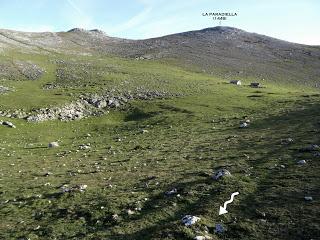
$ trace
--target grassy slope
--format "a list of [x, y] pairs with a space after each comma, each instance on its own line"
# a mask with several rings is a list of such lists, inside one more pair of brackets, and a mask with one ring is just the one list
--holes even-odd
[[[302, 90], [287, 86], [280, 87], [271, 85], [259, 90], [225, 84], [223, 80], [201, 73], [196, 73], [153, 61], [132, 61], [115, 58], [77, 58], [76, 61], [91, 62], [102, 67], [109, 65], [109, 72], [97, 81], [93, 78], [86, 88], [77, 88], [77, 83], [52, 91], [41, 90], [42, 84], [54, 81], [54, 65], [36, 55], [32, 60], [46, 67], [48, 73], [39, 81], [4, 82], [15, 87], [16, 92], [0, 97], [0, 105], [4, 108], [22, 108], [26, 109], [64, 103], [72, 99], [70, 93], [77, 94], [87, 91], [99, 91], [105, 87], [132, 88], [141, 84], [152, 89], [163, 89], [187, 94], [183, 97], [147, 102], [131, 102], [128, 111], [113, 111], [106, 116], [67, 123], [54, 121], [37, 124], [29, 124], [22, 120], [12, 120], [17, 125], [16, 129], [0, 127], [0, 180], [0, 238], [7, 239], [27, 238], [41, 239], [190, 239], [204, 232], [206, 225], [213, 239], [316, 239], [320, 234], [319, 209], [319, 195], [317, 191], [319, 179], [319, 159], [309, 154], [298, 153], [297, 149], [311, 143], [319, 143], [318, 133], [320, 96], [309, 89]], [[211, 179], [212, 171], [223, 166], [230, 170], [234, 177], [217, 182]], [[87, 192], [60, 194], [59, 186], [64, 185], [88, 184]], [[228, 207], [229, 215], [218, 216], [218, 208], [235, 190], [241, 193]], [[179, 220], [186, 214], [200, 216], [202, 220], [196, 226], [189, 228], [183, 226]], [[245, 114], [253, 121], [250, 128], [240, 130], [237, 125]], [[222, 237], [213, 233], [215, 223], [221, 223], [228, 229]], [[167, 197], [163, 193], [173, 187], [179, 188], [180, 197]], [[280, 145], [280, 139], [290, 137], [296, 140], [291, 146]], [[48, 142], [58, 140], [62, 146], [55, 149], [47, 149]], [[141, 211], [128, 217], [126, 210], [141, 207]], [[90, 143], [91, 149], [77, 151], [79, 144]], [[299, 167], [295, 162], [300, 159], [308, 159], [307, 166]], [[309, 203], [302, 198], [310, 194], [315, 200]], [[112, 214], [119, 214], [119, 221], [112, 221]], [[43, 174], [48, 171], [54, 173], [46, 178]], [[148, 129], [149, 133], [141, 134], [140, 129]], [[127, 86], [119, 85], [124, 81], [128, 81]], [[266, 213], [264, 218], [260, 212]]]

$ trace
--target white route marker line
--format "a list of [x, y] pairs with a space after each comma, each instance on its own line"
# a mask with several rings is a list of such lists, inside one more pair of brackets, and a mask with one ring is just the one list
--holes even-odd
[[230, 200], [226, 201], [223, 206], [223, 208], [221, 205], [219, 211], [219, 215], [222, 215], [228, 213], [227, 209], [226, 211], [227, 205], [228, 204], [232, 202], [233, 202], [235, 196], [240, 194], [238, 193], [240, 192], [235, 192], [231, 194], [231, 196]]

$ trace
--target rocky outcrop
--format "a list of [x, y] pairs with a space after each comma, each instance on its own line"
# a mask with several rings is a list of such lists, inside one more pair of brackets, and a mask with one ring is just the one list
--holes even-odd
[[96, 115], [94, 109], [88, 105], [87, 105], [85, 101], [84, 101], [78, 100], [80, 101], [73, 102], [69, 104], [67, 104], [61, 107], [46, 108], [38, 109], [28, 116], [26, 118], [28, 122], [41, 122], [49, 120], [54, 120], [58, 119], [62, 121], [67, 121], [80, 119], [90, 115]]
[[0, 79], [15, 81], [28, 80], [35, 80], [41, 77], [45, 71], [45, 70], [40, 67], [37, 65], [29, 61], [17, 61], [11, 62], [5, 61], [0, 63]]
[[[25, 117], [28, 122], [41, 122], [49, 120], [54, 120], [69, 121], [81, 119], [90, 116], [96, 116], [108, 113], [109, 109], [118, 108], [124, 108], [129, 101], [134, 99], [147, 100], [151, 100], [157, 98], [167, 98], [173, 96], [179, 96], [176, 94], [171, 94], [167, 92], [158, 91], [144, 90], [140, 88], [133, 92], [118, 93], [115, 91], [108, 91], [101, 95], [95, 94], [85, 95], [81, 96], [78, 100], [60, 107], [44, 108], [36, 110], [29, 114]], [[24, 116], [22, 113], [20, 116]]]
[[44, 70], [35, 64], [28, 62], [17, 61], [16, 60], [15, 65], [20, 73], [28, 80], [35, 80], [41, 77], [44, 72]]

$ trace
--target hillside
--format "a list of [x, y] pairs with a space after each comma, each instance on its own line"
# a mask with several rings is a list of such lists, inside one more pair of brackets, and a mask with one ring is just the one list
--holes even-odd
[[[320, 47], [299, 45], [228, 27], [218, 27], [144, 40], [133, 40], [113, 38], [98, 30], [73, 29], [67, 32], [49, 33], [26, 33], [0, 29], [0, 239], [68, 239], [171, 240], [266, 239], [283, 240], [320, 239], [320, 191], [320, 142], [319, 135], [320, 117], [319, 66]], [[240, 193], [227, 207], [228, 213], [219, 216], [219, 210], [235, 191]], [[229, 84], [234, 78], [242, 80], [242, 85]], [[261, 82], [261, 87], [250, 87], [251, 82]]]
[[33, 53], [41, 51], [45, 54], [52, 53], [61, 53], [85, 55], [92, 54], [112, 55], [143, 60], [158, 59], [173, 60], [175, 64], [188, 68], [193, 67], [198, 71], [204, 71], [213, 75], [218, 75], [225, 78], [235, 78], [244, 79], [250, 77], [255, 78], [261, 81], [294, 84], [300, 84], [318, 88], [320, 71], [320, 51], [319, 47], [291, 43], [265, 36], [229, 27], [215, 27], [201, 30], [175, 34], [158, 38], [142, 40], [131, 40], [109, 37], [103, 31], [95, 30], [73, 29], [67, 32], [49, 33], [27, 33], [5, 30], [0, 30], [0, 51], [6, 51], [10, 49], [16, 51]]

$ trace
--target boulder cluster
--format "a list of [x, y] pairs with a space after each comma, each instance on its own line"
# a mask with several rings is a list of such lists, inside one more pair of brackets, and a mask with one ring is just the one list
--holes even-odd
[[98, 116], [109, 112], [110, 109], [115, 108], [124, 108], [128, 102], [135, 99], [144, 100], [161, 99], [175, 96], [176, 98], [180, 94], [173, 94], [168, 92], [156, 90], [150, 90], [142, 88], [138, 88], [133, 91], [122, 92], [118, 92], [114, 90], [109, 90], [100, 95], [96, 94], [90, 94], [82, 95], [76, 100], [70, 103], [68, 103], [62, 106], [56, 106], [37, 109], [27, 112], [23, 109], [5, 110], [0, 111], [0, 116], [4, 117], [25, 119], [29, 122], [41, 122], [49, 120], [54, 120], [69, 121], [76, 120], [92, 116]]
[[16, 60], [15, 65], [20, 73], [21, 74], [28, 80], [35, 80], [39, 78], [43, 75], [44, 71], [44, 70], [35, 64], [28, 62], [17, 61]]

